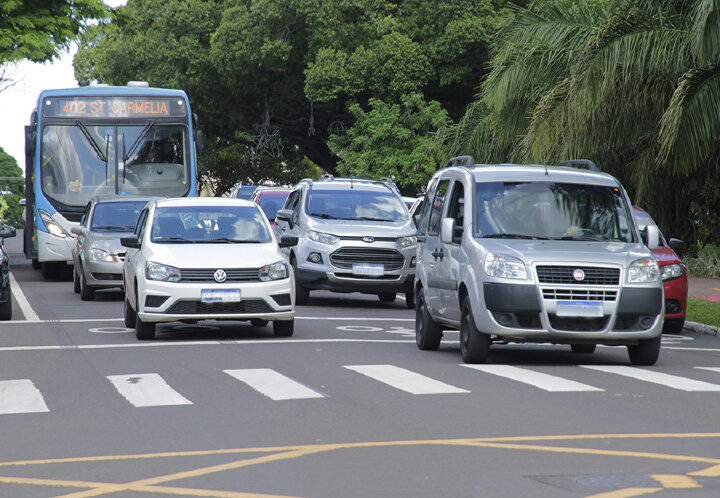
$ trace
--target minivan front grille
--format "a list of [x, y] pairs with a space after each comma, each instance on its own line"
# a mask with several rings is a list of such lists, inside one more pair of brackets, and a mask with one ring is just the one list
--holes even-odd
[[[591, 285], [619, 285], [620, 271], [618, 268], [577, 266], [559, 266], [539, 265], [536, 269], [539, 283], [558, 284]], [[584, 278], [579, 280], [574, 277], [575, 270], [580, 270], [584, 273]]]
[[[217, 269], [181, 269], [181, 282], [215, 282], [214, 275]], [[259, 276], [259, 268], [235, 269], [223, 269], [227, 277], [223, 283], [228, 282], [253, 281], [260, 281]]]
[[615, 301], [617, 297], [617, 291], [613, 290], [592, 290], [570, 289], [542, 288], [543, 299], [558, 300], [585, 301]]
[[401, 269], [404, 264], [404, 256], [398, 251], [393, 249], [348, 247], [339, 249], [330, 255], [330, 260], [333, 266], [344, 269], [352, 269], [354, 264], [366, 264], [383, 265], [385, 270], [389, 271]]

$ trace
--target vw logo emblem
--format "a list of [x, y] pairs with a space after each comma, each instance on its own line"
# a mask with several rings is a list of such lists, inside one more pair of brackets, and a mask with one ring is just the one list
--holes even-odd
[[576, 269], [573, 273], [573, 278], [578, 281], [581, 281], [585, 279], [585, 273], [584, 271], [580, 269]]
[[215, 281], [220, 283], [225, 281], [227, 278], [226, 272], [221, 269], [219, 269], [214, 273], [214, 277]]
[[374, 237], [369, 236], [365, 236], [362, 238], [363, 242], [370, 243], [371, 243], [375, 241]]

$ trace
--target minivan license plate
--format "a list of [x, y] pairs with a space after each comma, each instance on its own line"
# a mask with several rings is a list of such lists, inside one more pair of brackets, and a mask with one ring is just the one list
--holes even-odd
[[241, 300], [240, 295], [240, 290], [233, 290], [201, 290], [201, 302], [205, 303], [226, 302], [238, 302]]
[[556, 315], [560, 317], [603, 317], [603, 303], [594, 301], [557, 301]]
[[384, 265], [364, 264], [353, 264], [352, 271], [353, 275], [374, 276], [384, 276]]

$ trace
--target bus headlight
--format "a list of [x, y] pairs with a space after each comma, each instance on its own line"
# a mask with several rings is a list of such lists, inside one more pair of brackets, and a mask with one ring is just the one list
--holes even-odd
[[181, 277], [180, 269], [169, 265], [165, 265], [153, 262], [146, 262], [146, 278], [149, 280], [176, 282], [180, 281]]
[[283, 262], [279, 262], [264, 266], [259, 270], [259, 279], [262, 281], [267, 281], [278, 280], [283, 279], [288, 277], [288, 272], [286, 264]]
[[98, 248], [91, 248], [88, 252], [88, 257], [91, 262], [100, 263], [109, 263], [118, 261], [117, 256], [106, 251]]
[[40, 216], [43, 223], [47, 229], [49, 233], [55, 236], [63, 238], [71, 237], [63, 228], [60, 224], [53, 220], [50, 214], [42, 210], [38, 210]]

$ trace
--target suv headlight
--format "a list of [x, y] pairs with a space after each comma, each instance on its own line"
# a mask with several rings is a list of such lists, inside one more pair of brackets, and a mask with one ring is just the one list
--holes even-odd
[[181, 277], [181, 273], [178, 268], [153, 262], [147, 262], [145, 271], [146, 277], [149, 280], [176, 282], [180, 281]]
[[501, 278], [527, 280], [527, 273], [525, 265], [520, 259], [510, 256], [500, 254], [488, 253], [484, 262], [484, 271], [488, 276]]
[[654, 258], [644, 258], [632, 262], [629, 267], [627, 279], [628, 283], [636, 283], [655, 282], [660, 280], [660, 273], [658, 265]]
[[259, 277], [261, 281], [267, 281], [278, 280], [283, 279], [288, 277], [288, 271], [287, 266], [284, 261], [271, 264], [267, 265], [260, 268], [259, 273]]
[[660, 267], [661, 276], [663, 281], [675, 279], [681, 277], [683, 274], [683, 265], [675, 263], [677, 264], [664, 265]]
[[118, 260], [117, 256], [106, 251], [98, 248], [91, 248], [88, 252], [88, 257], [91, 262], [101, 263], [104, 262], [110, 263], [113, 262], [117, 262]]
[[397, 242], [403, 247], [408, 247], [416, 244], [417, 242], [417, 236], [414, 235], [412, 236], [398, 237]]
[[341, 239], [335, 235], [313, 231], [308, 231], [308, 238], [314, 241], [330, 245], [337, 243]]
[[50, 234], [63, 238], [71, 237], [63, 228], [60, 224], [53, 220], [50, 214], [42, 210], [38, 210], [38, 211], [43, 223], [47, 229]]

